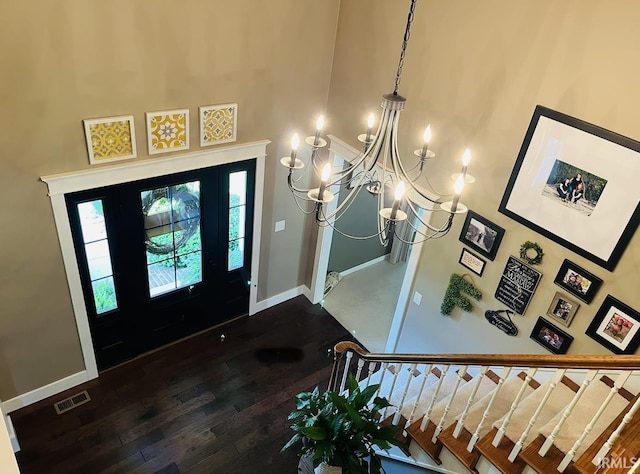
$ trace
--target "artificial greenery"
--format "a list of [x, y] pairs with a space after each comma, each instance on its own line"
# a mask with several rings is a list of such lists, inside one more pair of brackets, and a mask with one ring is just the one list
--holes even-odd
[[[544, 253], [542, 249], [536, 242], [526, 241], [521, 245], [520, 250], [520, 258], [527, 263], [532, 265], [536, 265], [541, 263]], [[528, 250], [532, 250], [535, 252], [535, 256], [531, 257]]]
[[[394, 438], [399, 427], [393, 425], [381, 426], [378, 419], [378, 414], [380, 410], [391, 405], [386, 398], [374, 396], [379, 389], [379, 385], [372, 385], [361, 389], [351, 373], [348, 380], [348, 391], [344, 396], [332, 391], [320, 392], [317, 387], [311, 392], [302, 392], [295, 397], [297, 409], [289, 414], [288, 419], [294, 422], [291, 428], [295, 433], [282, 449], [282, 452], [302, 440], [299, 455], [311, 456], [314, 468], [324, 462], [329, 465], [343, 468], [343, 473], [380, 473], [382, 468], [380, 458], [374, 453], [374, 447], [386, 450], [393, 445], [404, 447], [404, 443]], [[362, 465], [365, 458], [369, 458], [369, 466]]]
[[443, 315], [450, 315], [454, 307], [458, 307], [467, 312], [471, 312], [473, 309], [471, 302], [468, 298], [462, 295], [463, 292], [468, 295], [477, 300], [481, 299], [482, 293], [474, 285], [463, 278], [463, 277], [456, 274], [452, 274], [440, 308]]

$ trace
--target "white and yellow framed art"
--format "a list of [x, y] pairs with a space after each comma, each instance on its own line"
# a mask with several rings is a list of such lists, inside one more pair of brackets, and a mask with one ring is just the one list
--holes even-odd
[[150, 155], [155, 154], [185, 150], [189, 149], [189, 109], [178, 109], [146, 113], [148, 151]]
[[97, 164], [134, 158], [137, 156], [135, 135], [134, 120], [133, 115], [111, 117], [83, 120], [86, 140], [90, 163]]
[[215, 145], [235, 141], [237, 128], [237, 115], [238, 105], [234, 103], [220, 105], [206, 106], [199, 107], [200, 139], [200, 146], [206, 146]]

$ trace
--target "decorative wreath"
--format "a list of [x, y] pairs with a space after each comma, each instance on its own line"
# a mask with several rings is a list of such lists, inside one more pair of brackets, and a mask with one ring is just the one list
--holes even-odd
[[[537, 243], [529, 241], [527, 241], [521, 245], [520, 250], [520, 258], [527, 263], [532, 265], [536, 265], [540, 263], [543, 259], [544, 253], [541, 247]], [[535, 256], [531, 257], [528, 250], [532, 250], [535, 252]]]
[[145, 218], [149, 218], [149, 212], [154, 204], [161, 199], [168, 199], [172, 202], [170, 213], [173, 217], [178, 211], [180, 215], [181, 232], [175, 232], [173, 241], [166, 244], [162, 244], [148, 235], [147, 229], [145, 232], [145, 241], [147, 249], [150, 253], [158, 255], [163, 255], [171, 253], [183, 246], [199, 228], [199, 217], [200, 213], [198, 197], [185, 190], [179, 189], [168, 192], [166, 188], [159, 188], [153, 190], [145, 195], [142, 200], [142, 210]]

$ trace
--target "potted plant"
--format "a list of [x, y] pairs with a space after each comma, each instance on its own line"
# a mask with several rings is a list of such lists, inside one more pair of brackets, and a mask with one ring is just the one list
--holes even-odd
[[[344, 395], [332, 391], [320, 392], [317, 387], [311, 392], [302, 392], [296, 396], [296, 409], [289, 414], [288, 419], [293, 421], [292, 429], [295, 433], [282, 449], [284, 451], [299, 442], [303, 442], [298, 455], [310, 456], [317, 473], [331, 472], [354, 473], [381, 473], [381, 460], [374, 451], [374, 447], [386, 450], [393, 445], [403, 447], [404, 443], [395, 438], [398, 427], [393, 425], [381, 426], [379, 420], [379, 411], [391, 405], [386, 398], [374, 397], [380, 385], [372, 385], [362, 389], [351, 374], [348, 380], [348, 392]], [[326, 470], [330, 465], [339, 469], [334, 471]], [[368, 467], [364, 462], [368, 458]]]

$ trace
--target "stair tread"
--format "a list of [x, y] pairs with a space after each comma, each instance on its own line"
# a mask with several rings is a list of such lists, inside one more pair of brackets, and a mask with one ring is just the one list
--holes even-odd
[[[489, 432], [492, 424], [497, 418], [502, 417], [509, 411], [514, 400], [524, 381], [516, 375], [507, 379], [497, 394], [486, 421], [478, 436], [482, 437]], [[476, 401], [470, 409], [463, 425], [473, 434], [480, 422], [487, 407], [495, 389]], [[537, 391], [529, 385], [525, 388], [524, 398]], [[457, 420], [461, 417], [461, 413], [454, 418]]]
[[[586, 389], [582, 397], [572, 412], [568, 417], [554, 441], [554, 445], [562, 452], [567, 453], [572, 447], [576, 440], [584, 430], [585, 426], [589, 423], [611, 390], [606, 384], [594, 380]], [[600, 417], [577, 451], [574, 460], [581, 456], [587, 449], [627, 406], [629, 402], [623, 397], [616, 394], [605, 411]], [[562, 410], [538, 430], [545, 438], [549, 437], [563, 414]]]
[[[505, 436], [514, 442], [517, 442], [524, 431], [527, 427], [529, 422], [545, 395], [552, 380], [545, 383], [523, 400], [514, 414], [505, 430]], [[534, 440], [540, 428], [548, 423], [551, 419], [564, 410], [567, 405], [571, 402], [575, 393], [563, 383], [559, 383], [552, 392], [536, 421], [523, 444], [525, 446]], [[499, 429], [507, 415], [506, 413], [493, 423], [493, 428]]]
[[[414, 415], [413, 420], [421, 418], [425, 415], [437, 386], [438, 379], [435, 379], [431, 385], [425, 387], [418, 401]], [[450, 394], [454, 387], [457, 380], [457, 375], [453, 370], [445, 376], [435, 401], [437, 403]], [[401, 409], [401, 413], [404, 417], [408, 418], [410, 415], [417, 397], [417, 395], [411, 398], [407, 398], [404, 405]], [[463, 381], [462, 384], [467, 383]]]

